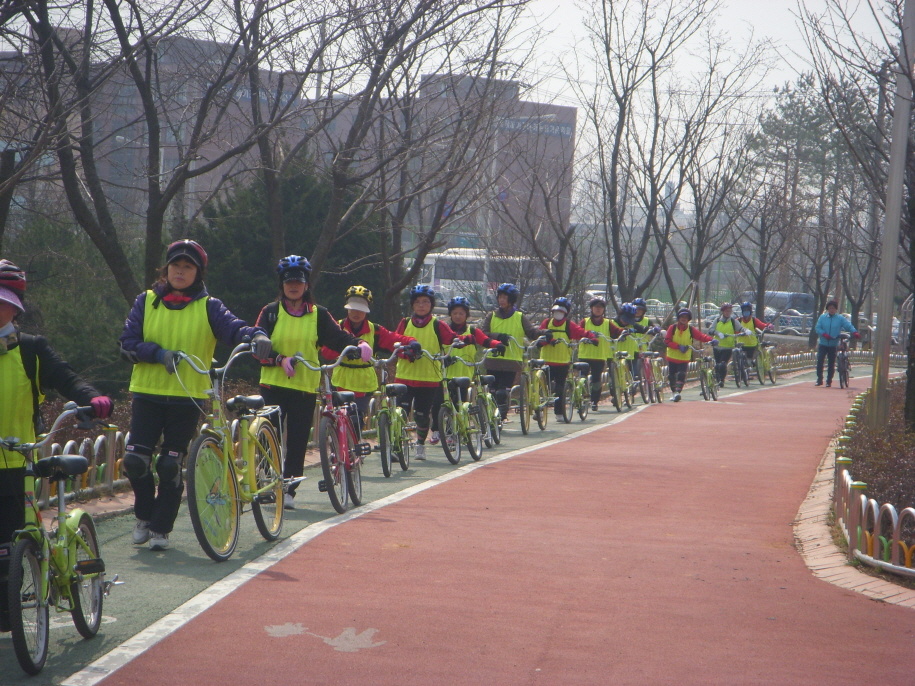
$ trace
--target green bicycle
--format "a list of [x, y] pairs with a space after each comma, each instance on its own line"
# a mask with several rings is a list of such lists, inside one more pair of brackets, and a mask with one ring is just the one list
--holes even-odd
[[590, 391], [588, 381], [591, 366], [586, 362], [577, 362], [577, 353], [580, 341], [571, 342], [560, 340], [564, 344], [568, 345], [572, 352], [572, 360], [564, 385], [561, 407], [561, 417], [566, 424], [571, 423], [573, 415], [576, 411], [583, 422], [590, 412]]
[[470, 401], [471, 378], [467, 377], [456, 377], [448, 378], [445, 373], [446, 366], [461, 359], [452, 357], [450, 353], [457, 345], [453, 344], [440, 354], [434, 355], [425, 350], [421, 351], [423, 356], [438, 364], [444, 399], [438, 413], [438, 424], [442, 447], [449, 462], [454, 465], [458, 464], [461, 458], [462, 443], [466, 447], [473, 461], [481, 460], [483, 450], [483, 433], [478, 406]]
[[776, 361], [775, 350], [777, 343], [765, 341], [765, 331], [762, 331], [759, 336], [759, 340], [755, 364], [757, 376], [759, 383], [765, 385], [765, 379], [768, 378], [771, 384], [775, 386], [777, 372], [778, 370]]
[[[103, 600], [117, 582], [117, 575], [110, 581], [105, 580], [105, 565], [100, 555], [100, 547], [93, 518], [86, 512], [78, 508], [67, 513], [64, 495], [68, 479], [86, 472], [89, 466], [87, 458], [79, 455], [57, 455], [33, 461], [33, 452], [45, 445], [69, 417], [75, 417], [81, 429], [92, 424], [92, 407], [78, 407], [75, 402], [68, 402], [48, 432], [31, 443], [21, 443], [13, 436], [0, 441], [3, 448], [23, 454], [26, 459], [25, 482], [25, 527], [15, 532], [14, 542], [1, 548], [9, 552], [8, 599], [10, 627], [15, 655], [22, 669], [30, 675], [37, 675], [42, 669], [48, 656], [50, 621], [49, 610], [52, 606], [59, 612], [69, 612], [78, 632], [86, 639], [96, 636], [102, 620]], [[36, 495], [36, 482], [45, 477], [57, 484], [57, 528], [50, 533], [44, 529]]]
[[378, 448], [381, 458], [383, 476], [392, 477], [394, 457], [398, 462], [403, 472], [409, 468], [412, 447], [410, 431], [416, 427], [409, 424], [403, 408], [398, 405], [398, 399], [407, 393], [407, 385], [395, 383], [387, 383], [389, 365], [399, 354], [395, 351], [391, 358], [384, 360], [375, 360], [374, 365], [382, 370], [382, 378], [381, 387], [383, 391], [375, 412], [375, 423], [377, 431]]
[[548, 418], [548, 407], [551, 401], [549, 381], [544, 361], [536, 357], [537, 352], [548, 340], [544, 337], [540, 337], [528, 346], [523, 345], [513, 337], [509, 337], [511, 341], [523, 349], [523, 368], [519, 378], [519, 384], [511, 389], [510, 398], [517, 398], [517, 407], [523, 436], [529, 433], [532, 421], [536, 420], [541, 431], [546, 429]]
[[718, 383], [715, 370], [716, 366], [713, 354], [707, 354], [703, 349], [690, 346], [692, 350], [702, 355], [697, 361], [697, 373], [700, 383], [700, 391], [704, 400], [709, 401], [718, 401]]
[[462, 359], [461, 360], [465, 365], [473, 367], [471, 397], [475, 396], [483, 431], [483, 441], [486, 448], [491, 448], [501, 443], [502, 421], [498, 406], [492, 393], [489, 389], [495, 381], [495, 376], [482, 373], [486, 357], [492, 353], [492, 349], [485, 349], [481, 355], [481, 359], [474, 363], [469, 363]]

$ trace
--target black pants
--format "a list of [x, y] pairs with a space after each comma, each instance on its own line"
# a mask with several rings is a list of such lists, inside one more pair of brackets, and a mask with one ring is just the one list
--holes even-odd
[[398, 404], [408, 415], [412, 404], [413, 418], [417, 426], [417, 436], [419, 444], [424, 444], [430, 428], [434, 431], [438, 431], [438, 413], [443, 401], [443, 394], [441, 386], [429, 387], [421, 387], [407, 386], [407, 393], [400, 397]]
[[505, 370], [488, 370], [488, 374], [492, 375], [495, 380], [492, 389], [494, 393], [494, 397], [498, 405], [501, 416], [503, 420], [507, 416], [509, 407], [509, 395], [517, 377], [517, 371]]
[[[176, 520], [184, 488], [181, 470], [189, 444], [195, 434], [201, 413], [198, 407], [185, 399], [180, 400], [154, 396], [134, 395], [132, 402], [130, 442], [126, 450], [148, 457], [152, 456], [161, 437], [162, 441], [156, 466], [160, 476], [157, 494], [154, 474], [149, 470], [140, 478], [129, 478], [135, 497], [134, 509], [137, 519], [148, 521], [150, 530], [159, 533], [170, 533]], [[165, 477], [165, 469], [170, 469], [169, 475]]]
[[593, 404], [599, 402], [601, 393], [601, 379], [605, 364], [605, 360], [596, 360], [591, 359], [587, 360], [582, 360], [588, 362], [590, 366], [590, 399]]
[[[286, 427], [286, 454], [284, 459], [283, 472], [284, 479], [297, 478], [303, 476], [305, 455], [312, 427], [317, 395], [313, 393], [280, 387], [259, 386], [261, 393], [268, 405], [279, 405], [282, 424]], [[289, 494], [294, 495], [297, 485], [288, 488]], [[277, 426], [277, 431], [282, 430]]]
[[746, 357], [751, 368], [755, 365], [756, 358], [758, 350], [758, 346], [744, 346], [743, 351]]
[[732, 349], [728, 348], [716, 347], [713, 351], [716, 367], [716, 375], [719, 385], [723, 385], [726, 379], [727, 373], [727, 367], [732, 355]]
[[[25, 467], [9, 469], [0, 469], [0, 545], [10, 544], [10, 552], [14, 532], [23, 528], [25, 524], [24, 503], [24, 485]], [[3, 631], [8, 631], [8, 612], [7, 581], [9, 570], [9, 564], [8, 559], [2, 559], [0, 563], [0, 625]]]
[[671, 389], [673, 393], [681, 392], [684, 386], [689, 363], [688, 361], [680, 362], [675, 362], [668, 359], [668, 376]]
[[554, 408], [556, 412], [560, 412], [565, 396], [565, 382], [569, 372], [569, 365], [546, 365], [545, 368], [548, 373], [553, 395], [557, 396], [557, 400], [554, 403]]
[[823, 379], [823, 372], [824, 360], [827, 360], [827, 383], [831, 383], [833, 379], [835, 368], [835, 364], [837, 353], [837, 346], [831, 346], [819, 345], [817, 351], [816, 373], [817, 381], [822, 383]]

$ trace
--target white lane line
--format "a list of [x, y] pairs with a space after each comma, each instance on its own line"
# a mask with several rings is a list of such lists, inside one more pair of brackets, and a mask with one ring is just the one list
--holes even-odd
[[467, 465], [362, 506], [357, 509], [308, 526], [278, 544], [264, 554], [225, 577], [79, 671], [61, 681], [62, 686], [93, 686], [183, 626], [247, 582], [329, 529], [403, 500], [421, 492], [479, 469], [524, 454], [559, 444], [617, 424], [645, 409], [649, 405], [641, 405], [604, 423], [590, 427], [532, 446], [512, 451]]

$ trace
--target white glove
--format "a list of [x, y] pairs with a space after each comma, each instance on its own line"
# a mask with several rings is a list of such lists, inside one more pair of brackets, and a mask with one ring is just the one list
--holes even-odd
[[716, 332], [719, 339], [723, 340], [726, 338], [726, 334], [722, 332]]

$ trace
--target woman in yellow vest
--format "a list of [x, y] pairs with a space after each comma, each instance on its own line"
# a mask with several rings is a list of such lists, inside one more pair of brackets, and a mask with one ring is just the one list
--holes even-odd
[[551, 332], [553, 337], [543, 348], [541, 356], [547, 365], [553, 393], [557, 398], [554, 404], [554, 411], [559, 415], [564, 399], [565, 383], [572, 359], [571, 347], [559, 341], [567, 341], [584, 340], [588, 343], [599, 345], [596, 333], [586, 330], [568, 319], [572, 306], [571, 300], [566, 297], [560, 297], [555, 299], [551, 309], [551, 317], [541, 322], [541, 328]]
[[[439, 440], [438, 436], [437, 415], [443, 399], [441, 384], [441, 366], [424, 357], [414, 360], [402, 359], [397, 362], [396, 381], [407, 386], [409, 392], [400, 398], [400, 404], [408, 413], [412, 403], [413, 417], [417, 427], [417, 444], [415, 459], [426, 460], [425, 441], [432, 428], [431, 444], [436, 445]], [[397, 328], [396, 333], [412, 337], [421, 344], [422, 349], [434, 355], [442, 352], [445, 347], [451, 345], [457, 336], [447, 325], [432, 314], [436, 296], [434, 290], [426, 284], [418, 284], [410, 290], [410, 300], [413, 313], [411, 317], [402, 319]]]
[[[44, 337], [25, 334], [20, 331], [15, 319], [26, 310], [23, 303], [26, 286], [25, 272], [4, 258], [0, 263], [0, 437], [17, 436], [21, 442], [33, 442], [40, 429], [39, 405], [43, 398], [42, 389], [53, 389], [82, 406], [92, 406], [96, 416], [103, 419], [111, 415], [112, 402], [80, 378], [55, 352]], [[15, 532], [25, 526], [25, 460], [22, 454], [0, 448], [0, 548], [10, 546]], [[10, 631], [7, 598], [8, 559], [0, 559], [0, 632]]]
[[668, 362], [668, 373], [673, 402], [679, 402], [689, 364], [692, 358], [692, 347], [694, 341], [711, 342], [714, 347], [718, 342], [710, 336], [704, 334], [689, 324], [692, 314], [690, 310], [685, 308], [678, 311], [676, 323], [670, 326], [666, 333], [665, 342], [667, 349], [665, 356]]
[[716, 367], [716, 376], [720, 387], [723, 387], [727, 372], [727, 368], [736, 341], [734, 335], [744, 336], [749, 333], [734, 314], [731, 303], [723, 303], [720, 308], [720, 313], [709, 326], [708, 333], [715, 336], [719, 339], [719, 343], [714, 352]]
[[[340, 327], [346, 332], [366, 342], [375, 351], [392, 352], [398, 344], [402, 346], [412, 346], [419, 352], [419, 344], [411, 337], [395, 333], [367, 319], [373, 300], [372, 292], [364, 286], [356, 285], [348, 288], [345, 294], [346, 301], [344, 307], [347, 311], [347, 316], [339, 321]], [[372, 363], [359, 360], [345, 360], [333, 371], [332, 382], [337, 389], [354, 392], [359, 413], [360, 423], [364, 420], [372, 394], [378, 389], [378, 378]], [[338, 352], [326, 346], [320, 350], [321, 357], [328, 360], [335, 360], [338, 356]]]
[[[168, 245], [165, 263], [155, 284], [136, 298], [120, 338], [122, 357], [134, 364], [129, 388], [132, 393], [130, 439], [122, 464], [134, 491], [136, 522], [132, 538], [135, 544], [147, 543], [151, 550], [166, 550], [183, 494], [182, 462], [201, 416], [199, 405], [206, 396], [209, 380], [187, 368], [180, 369], [177, 350], [191, 355], [205, 368], [209, 368], [217, 341], [233, 346], [250, 336], [256, 357], [263, 359], [270, 355], [271, 342], [261, 329], [249, 326], [230, 312], [220, 300], [209, 296], [203, 281], [208, 259], [203, 248], [195, 241], [184, 239]], [[158, 493], [151, 469], [152, 454], [162, 438], [155, 470], [159, 478]]]
[[[373, 356], [370, 344], [342, 329], [326, 309], [314, 303], [310, 285], [311, 264], [305, 257], [290, 255], [279, 260], [276, 270], [278, 275], [280, 292], [278, 298], [264, 307], [258, 316], [257, 325], [263, 328], [272, 339], [273, 349], [267, 360], [262, 361], [260, 388], [266, 403], [280, 407], [282, 421], [287, 433], [284, 478], [288, 479], [302, 477], [304, 470], [305, 453], [311, 429], [320, 381], [320, 373], [293, 363], [293, 356], [299, 353], [314, 366], [319, 364], [319, 348], [325, 346], [338, 353], [351, 344], [360, 346], [361, 362], [369, 362]], [[297, 483], [289, 486], [284, 497], [284, 509], [293, 509]]]
[[584, 329], [601, 335], [605, 338], [597, 337], [598, 342], [597, 346], [585, 346], [579, 349], [579, 360], [588, 362], [590, 366], [590, 385], [592, 410], [597, 410], [601, 392], [601, 377], [606, 364], [606, 360], [610, 358], [612, 353], [610, 343], [604, 339], [617, 337], [623, 332], [613, 321], [605, 317], [606, 307], [606, 300], [601, 297], [595, 297], [589, 303], [590, 317], [582, 320], [580, 326]]

